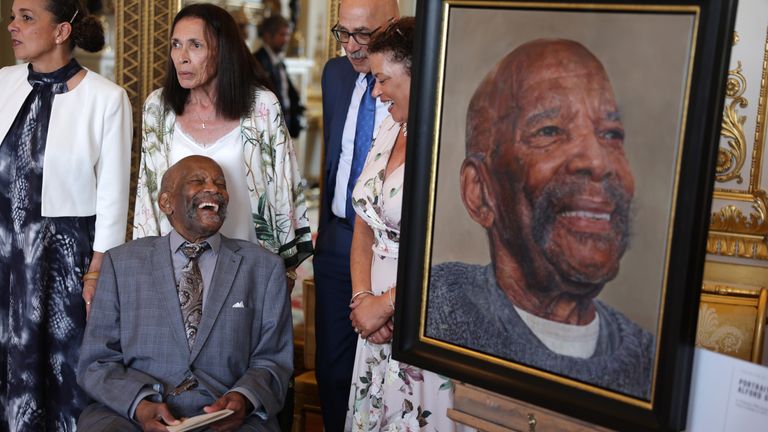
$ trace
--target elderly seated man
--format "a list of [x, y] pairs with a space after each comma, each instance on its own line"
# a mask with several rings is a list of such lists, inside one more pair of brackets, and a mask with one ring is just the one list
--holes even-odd
[[83, 343], [78, 368], [78, 382], [96, 402], [85, 409], [78, 422], [80, 431], [165, 431], [167, 425], [176, 425], [181, 418], [228, 409], [235, 411], [231, 415], [208, 426], [215, 430], [277, 431], [278, 427], [275, 416], [282, 407], [293, 366], [291, 314], [282, 259], [253, 243], [227, 238], [218, 233], [226, 214], [228, 199], [225, 177], [220, 167], [211, 158], [191, 156], [178, 162], [163, 176], [159, 199], [160, 208], [168, 217], [174, 230], [167, 235], [136, 240], [106, 252]]

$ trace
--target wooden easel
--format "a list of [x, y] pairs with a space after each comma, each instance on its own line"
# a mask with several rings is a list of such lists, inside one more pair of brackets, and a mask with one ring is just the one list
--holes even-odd
[[591, 431], [610, 432], [610, 430], [514, 399], [496, 394], [480, 388], [461, 383], [456, 383], [454, 398], [454, 408], [448, 410], [448, 417], [457, 422], [475, 428], [479, 431], [492, 432], [584, 432]]

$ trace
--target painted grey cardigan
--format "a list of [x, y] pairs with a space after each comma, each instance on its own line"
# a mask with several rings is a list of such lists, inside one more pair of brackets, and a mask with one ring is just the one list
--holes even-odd
[[556, 354], [547, 348], [531, 331], [522, 320], [509, 300], [497, 285], [492, 265], [483, 266], [453, 262], [436, 265], [432, 268], [427, 310], [426, 336], [478, 351], [632, 396], [649, 400], [651, 378], [655, 347], [654, 337], [622, 314], [595, 299], [595, 306], [600, 317], [600, 330], [595, 352], [591, 358], [583, 359]]

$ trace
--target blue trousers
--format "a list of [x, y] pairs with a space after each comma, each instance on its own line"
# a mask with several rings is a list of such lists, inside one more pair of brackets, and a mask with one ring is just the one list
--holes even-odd
[[318, 235], [314, 260], [314, 272], [316, 291], [316, 373], [318, 384], [325, 432], [343, 432], [351, 383], [357, 339], [357, 335], [353, 330], [349, 316], [350, 312], [349, 305], [352, 290], [349, 268], [349, 253], [352, 236], [352, 226], [342, 219], [334, 218], [326, 224]]

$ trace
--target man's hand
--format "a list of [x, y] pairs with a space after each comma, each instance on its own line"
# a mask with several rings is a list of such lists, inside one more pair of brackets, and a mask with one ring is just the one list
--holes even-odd
[[180, 423], [171, 413], [168, 407], [165, 403], [155, 403], [145, 399], [140, 401], [135, 411], [134, 415], [136, 419], [142, 426], [143, 431], [148, 432], [167, 432], [167, 425], [176, 425]]
[[243, 423], [249, 412], [253, 409], [252, 405], [245, 396], [238, 392], [234, 391], [225, 394], [211, 405], [204, 407], [204, 413], [210, 413], [226, 409], [234, 410], [234, 413], [223, 419], [209, 425], [210, 428], [217, 432], [221, 432], [236, 431]]

